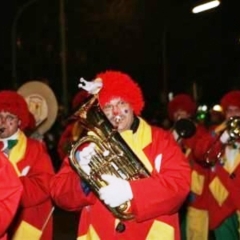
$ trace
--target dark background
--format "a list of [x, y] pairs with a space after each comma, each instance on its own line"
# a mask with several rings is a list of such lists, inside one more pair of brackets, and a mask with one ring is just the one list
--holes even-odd
[[[191, 13], [191, 9], [198, 2], [194, 0], [64, 0], [10, 0], [1, 2], [0, 15], [0, 53], [1, 74], [0, 89], [17, 89], [26, 82], [34, 80], [42, 80], [48, 83], [55, 93], [59, 103], [65, 107], [67, 115], [73, 95], [78, 91], [77, 85], [79, 77], [83, 77], [90, 80], [99, 72], [108, 69], [120, 70], [129, 73], [142, 87], [146, 100], [145, 116], [149, 118], [158, 117], [164, 118], [167, 95], [171, 90], [174, 94], [184, 92], [193, 94], [199, 104], [206, 103], [210, 105], [217, 102], [224, 93], [232, 89], [240, 89], [240, 25], [240, 0], [223, 0], [218, 8], [195, 15]], [[72, 213], [56, 208], [54, 215], [54, 240], [75, 239], [76, 235], [79, 213]], [[65, 3], [66, 55], [66, 79], [62, 73], [62, 59], [61, 30], [59, 5], [61, 1]], [[56, 170], [61, 164], [56, 152], [56, 144], [63, 128], [57, 120], [51, 131], [54, 132], [55, 137], [47, 142]], [[16, 76], [13, 78], [13, 67], [12, 60], [13, 46], [16, 46]], [[16, 39], [11, 38], [13, 29], [16, 34]]]
[[198, 2], [194, 0], [110, 0], [68, 0], [62, 1], [65, 5], [66, 47], [66, 80], [67, 84], [64, 88], [62, 73], [61, 54], [60, 14], [59, 7], [61, 0], [37, 0], [24, 9], [18, 18], [15, 29], [16, 33], [16, 78], [13, 80], [11, 59], [12, 51], [12, 38], [13, 22], [23, 5], [31, 1], [21, 0], [10, 0], [3, 3], [1, 7], [1, 78], [0, 88], [18, 88], [25, 82], [36, 79], [46, 79], [56, 94], [60, 104], [64, 104], [64, 91], [67, 91], [67, 100], [70, 104], [73, 95], [78, 91], [77, 84], [80, 77], [91, 79], [99, 72], [108, 69], [114, 69], [128, 72], [142, 86], [146, 99], [147, 107], [151, 112], [165, 102], [167, 93], [171, 91], [175, 93], [186, 92], [194, 95], [198, 103], [214, 103], [218, 101], [222, 94], [231, 89], [239, 88], [240, 82], [239, 66], [240, 62], [240, 27], [239, 0], [229, 0], [222, 1], [220, 7], [198, 14], [192, 14], [191, 9]]

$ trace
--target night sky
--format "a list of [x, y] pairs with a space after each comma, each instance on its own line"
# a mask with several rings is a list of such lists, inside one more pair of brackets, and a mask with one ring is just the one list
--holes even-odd
[[[240, 88], [240, 75], [239, 71], [240, 59], [240, 0], [223, 1], [218, 8], [195, 15], [190, 12], [197, 0], [150, 0], [146, 1], [140, 0], [100, 0], [96, 1], [92, 0], [65, 0], [66, 25], [67, 69], [67, 90], [70, 103], [72, 95], [77, 92], [77, 84], [80, 77], [91, 79], [99, 72], [108, 69], [120, 70], [129, 73], [142, 87], [148, 104], [155, 107], [165, 94], [171, 91], [175, 94], [182, 92], [193, 94], [193, 83], [197, 90], [197, 102], [202, 103], [210, 103], [217, 102], [223, 93], [231, 89]], [[21, 7], [29, 1], [21, 0], [8, 0], [1, 8], [1, 81], [0, 85], [1, 89], [8, 88], [19, 87], [25, 82], [36, 79], [48, 79], [50, 85], [55, 92], [60, 103], [63, 90], [61, 68], [61, 43], [59, 19], [59, 0], [37, 0], [23, 11], [16, 26], [18, 48], [16, 52], [17, 62], [17, 79], [12, 79], [12, 71], [11, 55], [12, 51], [11, 34], [13, 20]]]

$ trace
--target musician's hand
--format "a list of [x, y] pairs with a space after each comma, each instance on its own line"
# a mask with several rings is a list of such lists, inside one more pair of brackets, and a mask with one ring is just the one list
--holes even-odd
[[104, 187], [102, 187], [99, 191], [99, 195], [101, 200], [103, 200], [105, 204], [110, 206], [111, 207], [116, 207], [132, 199], [133, 198], [133, 194], [129, 182], [123, 179], [110, 175], [104, 174], [103, 176], [102, 174], [102, 178], [108, 185]]
[[79, 82], [78, 87], [83, 89], [87, 91], [88, 93], [93, 94], [97, 94], [101, 89], [103, 84], [102, 83], [102, 79], [98, 78], [93, 81], [86, 81], [85, 79], [81, 78], [80, 79], [80, 84]]
[[227, 144], [230, 139], [230, 136], [227, 130], [226, 130], [221, 134], [220, 139], [220, 140], [223, 144]]
[[81, 151], [77, 151], [76, 153], [76, 157], [80, 166], [85, 173], [89, 175], [91, 170], [89, 164], [91, 160], [92, 156], [96, 154], [95, 151], [95, 145], [94, 143], [90, 143], [88, 146], [84, 147]]

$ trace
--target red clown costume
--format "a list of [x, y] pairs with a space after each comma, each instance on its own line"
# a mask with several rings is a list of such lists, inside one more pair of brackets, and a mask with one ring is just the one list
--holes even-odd
[[[28, 239], [35, 240], [39, 239], [44, 240], [48, 240], [52, 239], [52, 214], [53, 208], [49, 192], [49, 182], [54, 173], [50, 157], [49, 157], [43, 144], [36, 140], [27, 138], [23, 131], [28, 125], [29, 117], [29, 113], [27, 105], [23, 97], [14, 91], [0, 91], [0, 112], [8, 112], [14, 115], [19, 119], [21, 124], [16, 133], [5, 139], [0, 139], [0, 141], [4, 146], [1, 150], [8, 158], [20, 180], [23, 186], [23, 191], [17, 213], [12, 223], [8, 232], [10, 239], [19, 240]], [[10, 147], [5, 143], [11, 142], [8, 140], [14, 140], [16, 144]]]
[[[239, 188], [240, 184], [240, 159], [239, 146], [240, 148], [239, 140], [235, 140], [233, 144], [229, 145], [221, 142], [220, 137], [226, 128], [227, 118], [226, 121], [216, 127], [208, 134], [203, 135], [198, 141], [195, 151], [195, 155], [199, 160], [204, 161], [208, 160], [210, 166], [205, 170], [208, 172], [208, 176], [204, 180], [205, 184], [201, 186], [205, 196], [201, 203], [207, 207], [209, 222], [209, 229], [214, 230], [220, 227], [224, 224], [224, 221], [231, 217], [235, 213], [240, 210], [240, 204], [239, 200], [240, 196], [240, 192]], [[225, 113], [230, 106], [240, 109], [240, 91], [231, 91], [223, 96], [220, 103]], [[236, 239], [234, 235], [232, 238], [227, 233], [228, 239], [231, 239]], [[222, 230], [220, 235], [223, 235], [222, 240], [224, 237], [224, 233]], [[227, 228], [231, 229], [229, 224]], [[221, 239], [220, 236], [215, 239]], [[236, 227], [236, 233], [238, 227]]]
[[179, 147], [174, 140], [170, 133], [159, 128], [150, 126], [147, 122], [140, 117], [137, 117], [140, 113], [144, 105], [142, 94], [140, 89], [127, 74], [113, 71], [107, 71], [96, 76], [102, 79], [103, 86], [99, 93], [99, 100], [100, 106], [104, 106], [109, 100], [115, 97], [119, 97], [127, 102], [131, 105], [138, 120], [138, 125], [133, 127], [129, 130], [121, 132], [122, 137], [149, 171], [152, 176], [138, 180], [130, 181], [130, 185], [133, 193], [133, 198], [131, 201], [131, 210], [134, 215], [134, 219], [130, 220], [122, 221], [114, 216], [99, 199], [95, 196], [93, 192], [87, 193], [82, 190], [80, 177], [69, 167], [68, 159], [65, 159], [64, 164], [60, 170], [53, 178], [51, 182], [51, 193], [54, 200], [57, 205], [69, 211], [82, 210], [80, 219], [77, 239], [102, 239], [107, 240], [120, 239], [129, 240], [136, 239], [140, 240], [147, 239], [180, 240], [178, 211], [186, 196], [189, 190], [190, 182], [190, 170], [187, 162]]
[[13, 219], [16, 213], [16, 211], [18, 207], [22, 192], [23, 188], [21, 182], [18, 177], [14, 169], [7, 159], [4, 154], [0, 152], [0, 240], [7, 240], [7, 230]]
[[[207, 129], [201, 124], [195, 123], [195, 116], [197, 108], [196, 103], [190, 95], [186, 94], [178, 94], [169, 102], [168, 107], [168, 113], [170, 120], [174, 122], [174, 115], [178, 112], [185, 112], [185, 117], [191, 119], [195, 126], [196, 130], [191, 137], [183, 138], [178, 138], [177, 141], [185, 155], [188, 159], [192, 170], [191, 177], [191, 193], [188, 198], [185, 204], [184, 208], [181, 212], [183, 216], [181, 217], [182, 221], [181, 230], [183, 239], [197, 239], [206, 240], [208, 234], [208, 230], [206, 213], [205, 204], [202, 204], [203, 196], [202, 184], [204, 184], [203, 180], [207, 175], [207, 171], [201, 166], [197, 163], [194, 154], [193, 156], [194, 149], [198, 140], [202, 135], [207, 133]], [[172, 131], [174, 131], [175, 121]], [[189, 130], [181, 130], [186, 132]]]

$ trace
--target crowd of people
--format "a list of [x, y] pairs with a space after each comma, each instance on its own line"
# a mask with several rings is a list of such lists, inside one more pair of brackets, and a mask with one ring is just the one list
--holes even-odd
[[[197, 103], [190, 94], [182, 93], [175, 95], [167, 104], [167, 116], [171, 126], [166, 128], [152, 124], [141, 115], [146, 103], [141, 88], [131, 76], [124, 72], [108, 70], [97, 74], [92, 82], [80, 78], [79, 91], [72, 100], [72, 117], [65, 125], [57, 139], [56, 150], [57, 154], [51, 154], [48, 147], [48, 141], [32, 138], [27, 133], [33, 121], [24, 97], [12, 90], [0, 90], [0, 189], [1, 193], [0, 208], [0, 240], [50, 240], [54, 239], [53, 221], [55, 207], [79, 214], [78, 230], [75, 234], [77, 239], [110, 240], [116, 239], [181, 240], [236, 240], [240, 239], [239, 225], [240, 195], [240, 152], [240, 90], [234, 90], [226, 93], [219, 101], [221, 108], [220, 114], [211, 110], [212, 124], [205, 124], [197, 119]], [[59, 158], [61, 164], [56, 167], [54, 158]]]

